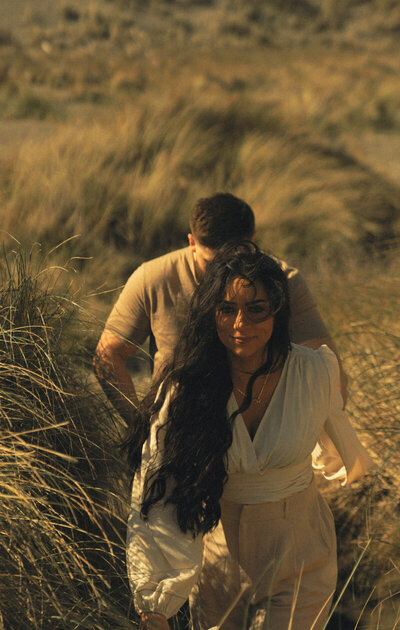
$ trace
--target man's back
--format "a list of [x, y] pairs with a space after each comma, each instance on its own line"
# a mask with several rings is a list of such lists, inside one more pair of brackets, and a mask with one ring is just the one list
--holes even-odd
[[131, 342], [137, 346], [141, 346], [149, 335], [153, 335], [157, 349], [154, 359], [154, 372], [158, 371], [164, 358], [168, 357], [173, 351], [188, 309], [190, 299], [196, 285], [196, 279], [193, 260], [190, 248], [186, 247], [144, 263], [132, 274], [125, 286], [106, 323], [106, 328], [127, 341]]

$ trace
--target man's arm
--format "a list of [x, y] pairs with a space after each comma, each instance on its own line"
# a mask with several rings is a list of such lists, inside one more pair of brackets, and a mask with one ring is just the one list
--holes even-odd
[[295, 343], [314, 349], [318, 349], [322, 345], [327, 345], [336, 355], [339, 365], [340, 371], [341, 393], [345, 406], [347, 398], [347, 377], [344, 371], [337, 347], [335, 343], [330, 335], [320, 314], [317, 306], [304, 279], [297, 269], [289, 266], [284, 262], [280, 261], [282, 268], [287, 275], [290, 298], [291, 315], [290, 326], [290, 330], [291, 340]]
[[101, 336], [96, 349], [93, 362], [94, 371], [107, 397], [126, 422], [129, 427], [133, 421], [133, 411], [138, 404], [138, 400], [135, 388], [131, 377], [126, 367], [127, 359], [132, 356], [137, 352], [138, 348], [135, 344], [122, 340], [115, 334], [106, 328]]
[[166, 617], [162, 614], [154, 612], [141, 612], [141, 621], [140, 630], [169, 630], [170, 628]]
[[319, 338], [314, 338], [310, 339], [300, 342], [300, 346], [301, 345], [314, 349], [318, 349], [322, 345], [327, 345], [335, 354], [338, 360], [340, 372], [340, 376], [341, 392], [345, 407], [347, 399], [347, 383], [348, 381], [347, 376], [343, 369], [342, 363], [338, 351], [337, 347], [334, 341], [331, 337], [321, 337]]

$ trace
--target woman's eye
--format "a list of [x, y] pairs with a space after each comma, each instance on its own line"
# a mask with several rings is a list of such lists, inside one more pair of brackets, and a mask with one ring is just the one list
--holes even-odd
[[268, 310], [266, 306], [260, 305], [252, 305], [254, 306], [249, 306], [247, 310], [248, 310], [249, 313], [259, 315], [263, 315], [268, 313]]
[[231, 306], [227, 304], [223, 304], [219, 309], [220, 313], [225, 314], [231, 314], [234, 312], [234, 308]]

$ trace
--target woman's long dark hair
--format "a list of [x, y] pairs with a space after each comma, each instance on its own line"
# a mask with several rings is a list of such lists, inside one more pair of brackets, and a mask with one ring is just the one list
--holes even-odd
[[[207, 532], [217, 525], [220, 517], [219, 502], [227, 476], [226, 467], [226, 453], [232, 442], [232, 419], [250, 406], [253, 384], [257, 376], [282, 367], [290, 348], [289, 331], [289, 302], [286, 276], [277, 262], [263, 253], [252, 242], [244, 242], [238, 245], [225, 246], [209, 264], [203, 280], [194, 293], [185, 325], [170, 363], [164, 370], [138, 408], [131, 432], [125, 443], [133, 473], [140, 467], [142, 446], [148, 435], [151, 416], [160, 410], [168, 391], [172, 391], [165, 427], [166, 431], [163, 458], [160, 467], [146, 481], [141, 513], [146, 518], [152, 505], [163, 499], [165, 504], [171, 503], [175, 506], [178, 525], [183, 532], [190, 531], [195, 535]], [[256, 282], [261, 282], [266, 291], [274, 320], [273, 332], [268, 344], [268, 359], [250, 378], [243, 405], [232, 417], [228, 417], [226, 407], [232, 391], [232, 381], [226, 350], [217, 335], [215, 319], [216, 313], [224, 298], [227, 286], [238, 276], [254, 287]], [[173, 479], [172, 489], [166, 497], [167, 483]]]

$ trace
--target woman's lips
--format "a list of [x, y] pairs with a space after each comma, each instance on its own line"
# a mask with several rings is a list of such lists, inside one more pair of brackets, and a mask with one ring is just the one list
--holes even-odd
[[234, 342], [234, 343], [241, 344], [246, 343], [252, 339], [252, 337], [235, 337], [233, 336], [232, 338]]

